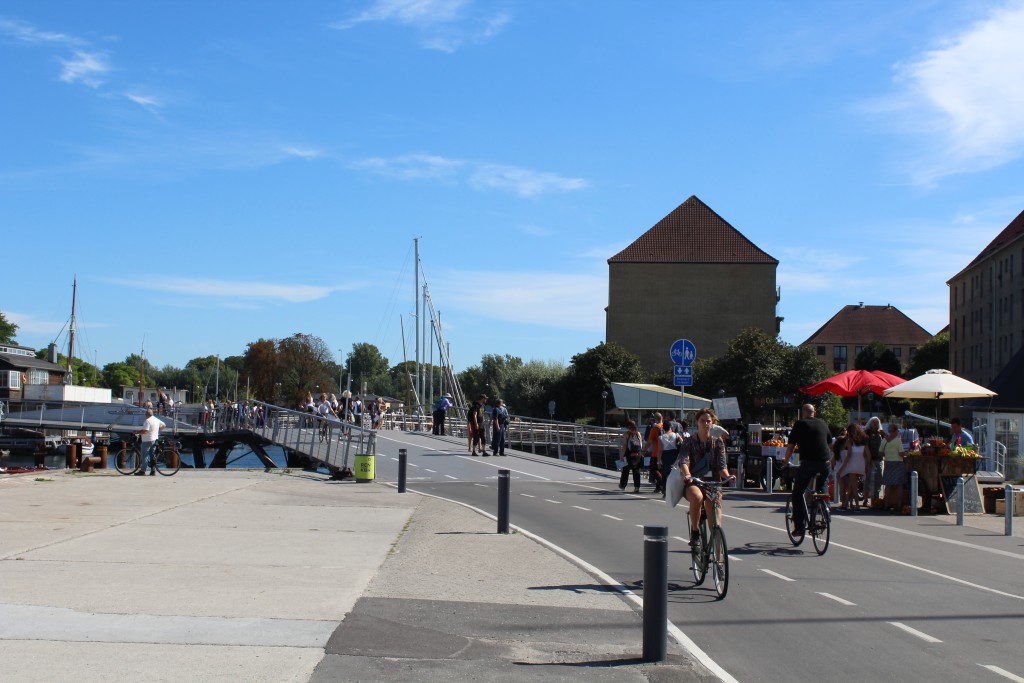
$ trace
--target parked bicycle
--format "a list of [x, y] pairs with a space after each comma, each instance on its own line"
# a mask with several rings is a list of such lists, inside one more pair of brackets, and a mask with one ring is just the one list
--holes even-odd
[[141, 450], [141, 439], [136, 435], [121, 442], [121, 447], [115, 456], [115, 467], [122, 475], [132, 475], [138, 472], [144, 472], [150, 465], [160, 474], [164, 476], [171, 476], [177, 473], [180, 467], [180, 443], [170, 437], [162, 437], [158, 440], [153, 457], [153, 463], [147, 463]]
[[706, 499], [712, 502], [714, 515], [709, 527], [706, 505], [701, 505], [701, 517], [699, 523], [699, 539], [695, 541], [691, 548], [691, 567], [696, 586], [701, 586], [710, 568], [710, 571], [719, 601], [727, 595], [729, 574], [728, 561], [728, 548], [720, 522], [723, 495], [722, 486], [736, 478], [732, 477], [722, 482], [708, 482], [695, 478], [691, 482], [700, 488]]
[[799, 546], [803, 541], [807, 533], [810, 533], [816, 552], [820, 556], [826, 552], [830, 539], [830, 511], [829, 502], [831, 498], [827, 492], [816, 491], [812, 494], [809, 489], [804, 495], [804, 503], [807, 510], [805, 530], [798, 532], [795, 527], [793, 519], [792, 500], [787, 498], [785, 510], [785, 522], [787, 534], [794, 547]]

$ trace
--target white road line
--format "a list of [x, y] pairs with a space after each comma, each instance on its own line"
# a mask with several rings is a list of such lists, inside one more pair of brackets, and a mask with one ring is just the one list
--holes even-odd
[[553, 504], [562, 504], [561, 501], [559, 501], [548, 499], [544, 499], [545, 501]]
[[795, 582], [795, 579], [790, 578], [776, 572], [762, 568], [758, 569], [763, 572], [785, 581], [790, 582]]
[[1016, 683], [1024, 683], [1024, 677], [1019, 676], [994, 665], [979, 664], [979, 665], [1003, 677]]
[[446, 474], [444, 476], [447, 478], [454, 480], [458, 480], [458, 478], [454, 476]]
[[941, 640], [917, 630], [902, 623], [898, 622], [886, 622], [901, 629], [908, 633], [913, 635], [929, 643], [941, 643]]
[[822, 592], [816, 593], [824, 597], [835, 601], [843, 605], [848, 606], [856, 606], [855, 603], [851, 602], [829, 593]]
[[536, 496], [534, 495], [522, 493], [521, 493], [518, 495], [525, 497], [531, 498], [535, 498]]
[[424, 468], [427, 472], [436, 473], [437, 473], [436, 471], [428, 468]]
[[483, 487], [487, 488], [489, 486], [485, 484], [475, 483], [474, 484], [474, 485], [479, 487]]
[[420, 466], [414, 463], [407, 463], [408, 466], [419, 468]]
[[582, 507], [577, 505], [573, 505], [572, 507], [583, 511], [592, 511], [588, 508]]
[[[602, 570], [550, 541], [520, 526], [510, 524], [511, 528], [562, 556], [596, 577], [605, 584], [633, 603], [638, 609], [643, 610], [643, 600], [635, 593]], [[737, 679], [729, 673], [698, 646], [695, 642], [673, 623], [668, 621], [668, 631], [677, 643], [708, 669], [724, 683], [740, 683]], [[457, 500], [413, 490], [415, 494], [447, 501], [472, 510], [496, 522], [498, 518], [493, 514]]]
[[620, 518], [607, 514], [602, 513], [602, 516], [611, 519], [618, 521], [624, 521]]
[[[1024, 596], [1007, 592], [981, 585], [975, 582], [962, 579], [906, 562], [835, 542], [831, 540], [830, 547], [838, 547], [901, 566], [938, 577], [974, 589], [1018, 600], [1024, 600]], [[780, 533], [785, 533], [784, 529], [775, 525], [770, 525], [730, 515], [722, 515], [726, 518], [774, 530]]]

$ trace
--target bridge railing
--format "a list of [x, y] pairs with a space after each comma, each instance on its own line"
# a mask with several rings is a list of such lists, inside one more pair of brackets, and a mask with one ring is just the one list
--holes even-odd
[[376, 455], [376, 432], [366, 427], [308, 413], [284, 408], [261, 402], [253, 402], [263, 410], [251, 418], [243, 427], [283, 447], [303, 454], [322, 463], [332, 470], [351, 470], [354, 455]]

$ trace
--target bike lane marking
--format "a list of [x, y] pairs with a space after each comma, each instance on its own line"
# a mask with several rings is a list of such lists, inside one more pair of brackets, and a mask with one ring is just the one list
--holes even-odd
[[844, 599], [829, 593], [823, 592], [817, 592], [817, 594], [837, 602], [845, 606], [856, 606], [856, 604]]
[[1016, 683], [1024, 683], [1024, 677], [1019, 676], [1003, 669], [995, 665], [979, 664], [979, 666], [987, 669]]
[[[861, 554], [917, 571], [926, 573], [974, 589], [1002, 596], [1024, 601], [1024, 596], [1003, 591], [923, 567], [889, 557], [832, 541], [830, 545]], [[722, 515], [726, 518], [745, 523], [763, 527], [784, 534], [785, 530], [776, 526], [754, 521], [731, 515]]]
[[943, 641], [900, 622], [886, 622], [896, 627], [929, 643], [942, 643]]

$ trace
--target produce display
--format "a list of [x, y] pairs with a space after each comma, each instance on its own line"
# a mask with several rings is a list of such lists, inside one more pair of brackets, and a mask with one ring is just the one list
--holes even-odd
[[763, 446], [778, 447], [783, 447], [786, 445], [784, 441], [780, 439], [771, 439], [773, 440], [766, 441], [762, 443]]

